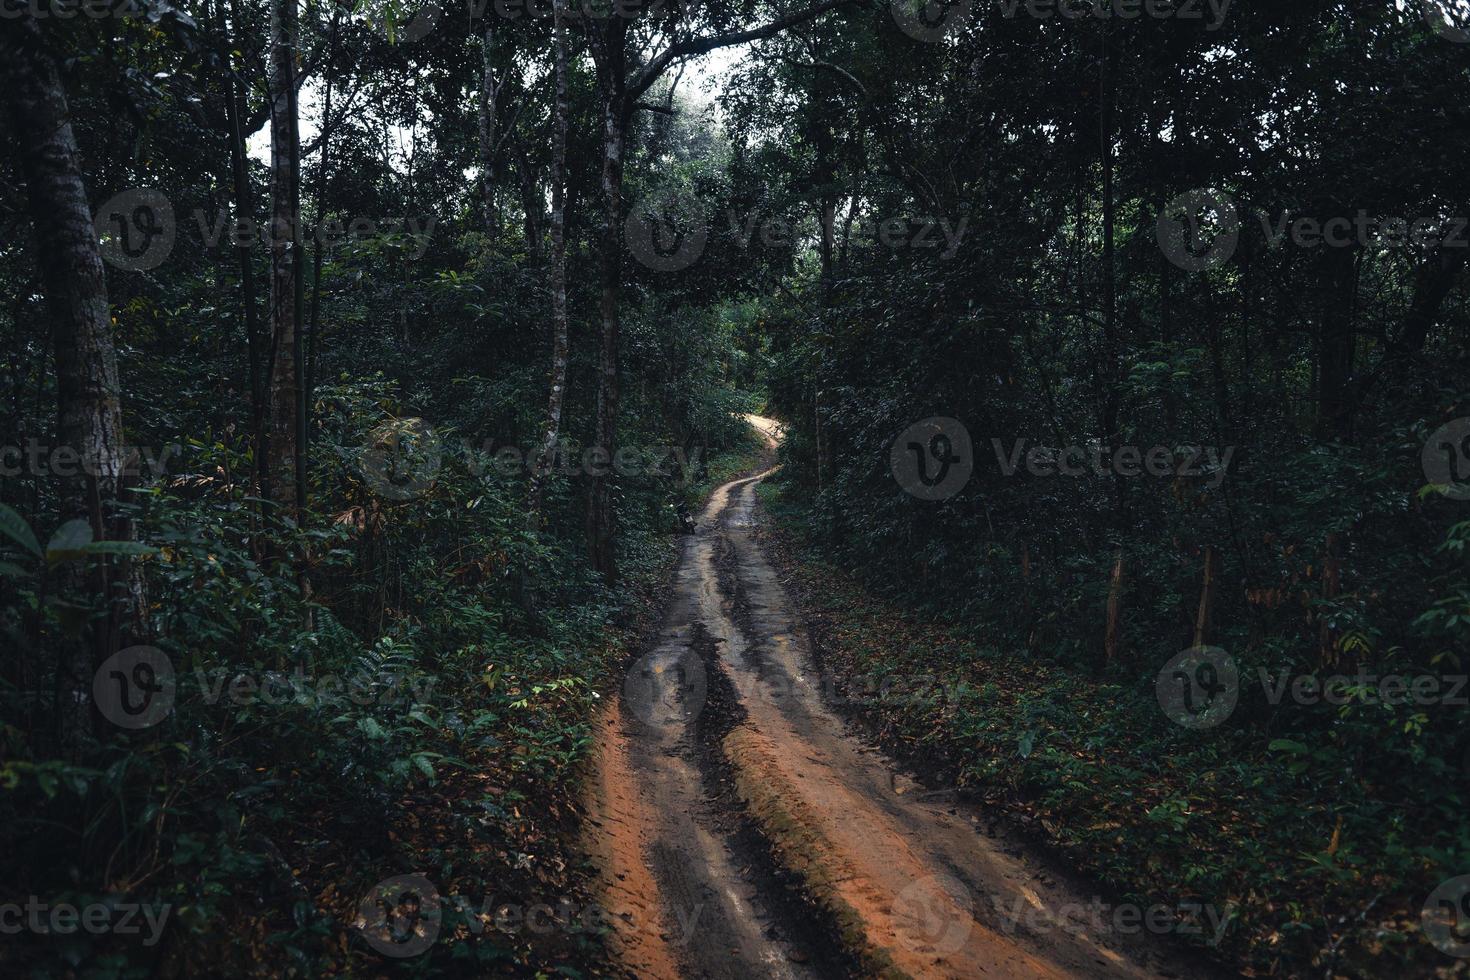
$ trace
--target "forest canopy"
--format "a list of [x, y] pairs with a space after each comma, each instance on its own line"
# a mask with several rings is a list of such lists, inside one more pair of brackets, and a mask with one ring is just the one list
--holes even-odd
[[[1101, 896], [1219, 928], [1159, 930], [1204, 969], [1251, 976], [1456, 976], [1470, 954], [1470, 687], [1470, 357], [1470, 6], [1462, 0], [710, 0], [334, 0], [0, 0], [0, 336], [0, 820], [5, 825], [0, 960], [18, 976], [640, 975], [616, 915], [604, 915], [594, 793], [610, 763], [609, 711], [638, 714], [647, 656], [675, 633], [699, 664], [698, 702], [680, 736], [704, 806], [730, 805], [732, 867], [750, 867], [799, 975], [913, 975], [841, 880], [817, 803], [797, 860], [779, 767], [760, 769], [762, 711], [739, 669], [768, 684], [791, 647], [815, 704], [923, 785], [1001, 821]], [[372, 940], [373, 888], [408, 874], [435, 886], [391, 944]], [[524, 907], [576, 907], [578, 928], [498, 928], [492, 897]], [[99, 912], [97, 929], [46, 926], [60, 906]], [[975, 879], [935, 901], [991, 909]]]

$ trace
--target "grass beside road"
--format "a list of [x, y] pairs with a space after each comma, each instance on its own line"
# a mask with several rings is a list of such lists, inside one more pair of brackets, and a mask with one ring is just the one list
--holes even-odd
[[[1249, 976], [1457, 976], [1470, 967], [1432, 947], [1421, 934], [1420, 908], [1436, 884], [1465, 871], [1466, 831], [1451, 796], [1437, 795], [1421, 806], [1391, 795], [1388, 781], [1345, 778], [1325, 749], [1294, 740], [1289, 717], [1270, 735], [1242, 722], [1206, 731], [1189, 731], [1167, 719], [1156, 698], [1152, 668], [1085, 675], [1004, 643], [1008, 623], [936, 623], [874, 593], [806, 537], [803, 510], [775, 484], [759, 490], [772, 521], [764, 542], [805, 617], [822, 671], [835, 678], [840, 706], [894, 755], [915, 764], [925, 781], [982, 800], [1098, 882], [1110, 901], [1182, 909], [1205, 908], [1229, 921], [1218, 944], [1212, 942], [1209, 917], [1186, 913], [1181, 936]], [[1242, 684], [1241, 699], [1264, 698], [1262, 690]]]

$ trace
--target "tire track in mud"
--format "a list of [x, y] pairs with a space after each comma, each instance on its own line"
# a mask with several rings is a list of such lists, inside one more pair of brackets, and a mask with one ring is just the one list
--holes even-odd
[[[608, 712], [592, 809], [606, 900], [618, 926], [612, 941], [622, 964], [638, 977], [822, 977], [861, 974], [889, 977], [1141, 977], [1200, 975], [1199, 965], [1149, 936], [1121, 936], [1096, 919], [1082, 923], [1070, 912], [1090, 905], [1079, 886], [1046, 873], [1023, 853], [1004, 850], [978, 832], [984, 813], [964, 803], [927, 801], [921, 787], [848, 732], [823, 699], [810, 652], [775, 573], [755, 539], [755, 487], [769, 471], [716, 489], [682, 553], [660, 635], [630, 670], [621, 701]], [[807, 901], [792, 898], [794, 882]]]

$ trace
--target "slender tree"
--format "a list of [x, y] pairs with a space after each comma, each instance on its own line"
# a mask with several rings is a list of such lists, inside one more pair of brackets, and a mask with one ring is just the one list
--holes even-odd
[[[125, 452], [118, 369], [109, 316], [109, 303], [101, 256], [81, 170], [78, 148], [60, 72], [35, 21], [8, 20], [0, 38], [6, 101], [35, 234], [37, 262], [50, 320], [57, 378], [58, 442], [78, 454], [80, 471], [60, 480], [61, 521], [86, 520], [96, 539], [125, 539], [131, 536], [130, 526], [116, 520], [115, 505], [124, 491]], [[110, 607], [109, 626], [96, 632], [91, 656], [83, 643], [61, 643], [55, 672], [59, 735], [66, 739], [86, 726], [92, 668], [118, 644], [114, 626], [119, 614]], [[113, 583], [124, 585], [124, 597], [134, 605], [133, 614], [141, 614], [143, 599], [140, 574], [111, 577], [103, 564], [93, 574], [104, 598], [113, 599]], [[84, 565], [69, 563], [62, 566], [63, 588], [76, 591], [88, 585]]]
[[487, 234], [493, 242], [499, 236], [499, 222], [495, 199], [494, 177], [497, 142], [497, 115], [503, 82], [497, 82], [494, 69], [495, 28], [493, 15], [488, 18], [482, 38], [482, 75], [477, 107], [481, 206]]
[[296, 52], [298, 32], [298, 14], [295, 0], [273, 0], [270, 47], [271, 147], [270, 297], [271, 355], [269, 462], [271, 496], [283, 514], [295, 512], [303, 489], [298, 487], [299, 455], [300, 352], [298, 346], [300, 312], [299, 293], [299, 147], [296, 111]]
[[532, 528], [539, 528], [544, 499], [545, 483], [559, 441], [568, 366], [567, 254], [565, 224], [566, 162], [568, 127], [568, 62], [563, 0], [555, 0], [553, 7], [554, 31], [555, 90], [551, 183], [552, 202], [551, 223], [552, 351], [547, 410], [541, 445], [532, 471], [529, 510]]

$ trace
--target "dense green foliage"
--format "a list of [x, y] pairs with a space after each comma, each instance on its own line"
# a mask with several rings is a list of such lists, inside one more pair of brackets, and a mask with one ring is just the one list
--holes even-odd
[[[739, 414], [762, 409], [786, 424], [779, 505], [820, 561], [788, 567], [845, 627], [822, 641], [844, 671], [902, 678], [943, 674], [963, 698], [875, 703], [867, 716], [894, 745], [936, 750], [954, 782], [1014, 808], [1120, 895], [1204, 901], [1233, 912], [1222, 956], [1277, 975], [1434, 968], [1417, 912], [1437, 883], [1470, 870], [1470, 729], [1463, 704], [1382, 703], [1383, 677], [1433, 678], [1447, 692], [1470, 667], [1470, 507], [1424, 469], [1433, 432], [1468, 414], [1466, 247], [1363, 233], [1421, 219], [1464, 239], [1470, 133], [1470, 46], [1433, 29], [1427, 0], [1236, 1], [1222, 20], [1029, 17], [1026, 4], [981, 4], [940, 44], [918, 40], [889, 3], [857, 2], [752, 45], [708, 110], [669, 74], [630, 119], [621, 218], [652, 205], [701, 244], [687, 264], [622, 256], [619, 444], [639, 454], [615, 482], [620, 580], [595, 575], [585, 556], [584, 514], [600, 384], [604, 64], [594, 30], [570, 29], [566, 214], [571, 353], [561, 434], [572, 465], [553, 474], [542, 515], [528, 514], [528, 459], [542, 434], [551, 357], [552, 28], [546, 17], [477, 18], [467, 31], [458, 8], [421, 38], [397, 4], [302, 6], [302, 208], [307, 224], [366, 222], [361, 233], [302, 245], [307, 504], [298, 521], [262, 497], [258, 391], [269, 382], [268, 246], [231, 247], [227, 217], [270, 213], [268, 3], [149, 3], [142, 16], [50, 21], [40, 33], [63, 78], [90, 206], [143, 187], [169, 200], [178, 238], [161, 264], [106, 269], [127, 444], [144, 452], [123, 509], [136, 542], [98, 541], [66, 513], [53, 463], [23, 462], [0, 480], [0, 807], [7, 899], [140, 902], [172, 910], [158, 944], [94, 934], [4, 936], [0, 968], [36, 975], [332, 974], [392, 969], [350, 930], [364, 891], [391, 874], [430, 867], [445, 894], [547, 901], [580, 894], [574, 794], [596, 704], [615, 684], [630, 632], [669, 559], [678, 516], [755, 452]], [[20, 164], [5, 153], [0, 236], [0, 464], [52, 447], [61, 390]], [[154, 727], [59, 736], [61, 650], [113, 655], [122, 637], [161, 650], [178, 674], [174, 709]], [[486, 933], [460, 908], [418, 972], [596, 970], [596, 934]], [[1197, 731], [1170, 722], [1155, 695], [1160, 668], [1200, 640], [1228, 652], [1240, 675], [1238, 706], [1219, 726]], [[972, 445], [964, 487], [936, 501], [906, 493], [891, 451], [911, 425], [933, 416], [959, 420]], [[1216, 191], [1240, 217], [1238, 243], [1220, 263], [1180, 255], [1159, 223], [1182, 194]], [[1205, 453], [1203, 469], [1157, 475], [1032, 473], [1031, 447]], [[739, 29], [792, 5], [740, 2], [655, 6], [634, 30], [644, 64], [674, 32]], [[1352, 676], [1346, 704], [1270, 696], [1266, 677]], [[125, 627], [92, 575], [140, 568], [147, 606]], [[228, 99], [240, 90], [249, 198], [236, 208]], [[1354, 226], [1343, 247], [1303, 241], [1296, 220]], [[497, 85], [489, 168], [477, 140], [487, 76]], [[275, 704], [259, 692], [295, 678], [306, 687]]]
[[[1470, 863], [1464, 824], [1470, 732], [1463, 702], [1382, 704], [1383, 677], [1423, 678], [1448, 695], [1467, 664], [1466, 505], [1435, 490], [1420, 458], [1433, 431], [1466, 413], [1464, 249], [1375, 240], [1342, 248], [1269, 240], [1283, 218], [1446, 221], [1467, 214], [1465, 190], [1467, 48], [1435, 35], [1411, 3], [1236, 4], [1219, 30], [1167, 20], [1040, 22], [987, 5], [950, 44], [903, 46], [903, 72], [892, 71], [886, 32], [825, 31], [752, 68], [730, 98], [755, 133], [784, 127], [802, 136], [795, 148], [759, 157], [778, 186], [816, 198], [832, 180], [839, 213], [968, 220], [970, 235], [952, 256], [853, 237], [842, 242], [827, 296], [818, 283], [768, 304], [771, 403], [788, 422], [786, 496], [829, 560], [857, 570], [882, 594], [946, 623], [957, 648], [896, 651], [873, 630], [863, 667], [903, 675], [960, 672], [994, 688], [963, 717], [906, 716], [908, 733], [955, 748], [961, 780], [1023, 788], [1049, 802], [1062, 841], [1086, 845], [1089, 862], [1131, 889], [1168, 889], [1238, 906], [1260, 964], [1324, 970], [1385, 922], [1415, 931], [1424, 896]], [[1228, 651], [1240, 671], [1239, 706], [1221, 727], [1196, 733], [1170, 724], [1153, 695], [1159, 668], [1194, 642], [1207, 548], [1218, 557], [1209, 643]], [[914, 498], [895, 481], [888, 449], [909, 425], [932, 415], [960, 420], [974, 444], [974, 474], [959, 492], [937, 503]], [[1158, 477], [1004, 471], [1016, 448], [1212, 447], [1230, 466]], [[1167, 202], [1196, 187], [1225, 192], [1240, 212], [1239, 243], [1227, 262], [1195, 271], [1168, 260], [1155, 225]], [[1341, 674], [1353, 678], [1349, 704], [1271, 702], [1259, 671], [1273, 678]], [[1111, 573], [1122, 562], [1118, 643], [1110, 661], [1106, 640]], [[1128, 833], [1086, 818], [1111, 809]], [[1452, 270], [1438, 299], [1429, 285], [1447, 264]]]
[[[296, 528], [254, 493], [249, 364], [237, 250], [209, 237], [233, 211], [222, 90], [227, 50], [263, 117], [265, 6], [247, 3], [231, 37], [216, 32], [206, 8], [189, 23], [125, 19], [60, 25], [46, 37], [68, 64], [67, 87], [93, 205], [134, 186], [164, 193], [178, 221], [176, 245], [157, 269], [107, 269], [128, 444], [143, 451], [132, 514], [148, 591], [145, 641], [167, 655], [177, 675], [174, 708], [160, 724], [133, 733], [106, 726], [70, 745], [55, 744], [51, 656], [101, 622], [102, 598], [86, 588], [61, 593], [68, 568], [118, 559], [106, 553], [32, 555], [23, 538], [47, 542], [58, 529], [56, 483], [46, 466], [58, 396], [26, 214], [6, 198], [1, 325], [9, 355], [0, 388], [5, 446], [42, 445], [41, 467], [23, 463], [0, 484], [6, 518], [0, 623], [9, 653], [0, 674], [0, 820], [6, 829], [5, 897], [78, 905], [119, 900], [170, 909], [162, 941], [89, 933], [5, 936], [0, 961], [11, 976], [195, 974], [314, 975], [388, 965], [349, 931], [372, 884], [407, 867], [432, 868], [437, 886], [472, 901], [547, 902], [577, 894], [581, 875], [565, 832], [594, 707], [618, 674], [638, 595], [661, 575], [672, 555], [675, 511], [749, 445], [737, 415], [749, 402], [707, 352], [738, 347], [739, 310], [678, 314], [670, 297], [645, 287], [626, 311], [622, 444], [641, 454], [618, 482], [624, 585], [610, 590], [585, 566], [581, 532], [582, 452], [590, 433], [597, 343], [595, 282], [573, 274], [565, 459], [553, 474], [542, 531], [528, 529], [526, 466], [545, 405], [550, 349], [544, 213], [527, 229], [513, 166], [544, 182], [549, 97], [542, 83], [516, 88], [519, 161], [507, 156], [497, 237], [490, 237], [463, 173], [472, 164], [479, 39], [449, 30], [417, 49], [393, 45], [365, 19], [313, 8], [304, 18], [310, 47], [337, 77], [326, 169], [319, 145], [304, 161], [306, 222], [370, 220], [371, 232], [323, 247], [319, 301], [307, 265], [306, 299], [321, 308], [313, 361], [307, 511]], [[420, 971], [476, 963], [586, 964], [598, 936], [487, 933], [466, 918], [458, 932], [476, 943], [438, 943]], [[578, 270], [590, 263], [596, 162], [573, 146], [569, 247]], [[544, 24], [530, 23], [495, 54], [512, 78], [543, 68]], [[268, 250], [251, 246], [258, 316], [265, 317]], [[251, 158], [254, 214], [266, 214], [265, 151]], [[575, 104], [580, 117], [593, 114], [583, 84]]]

